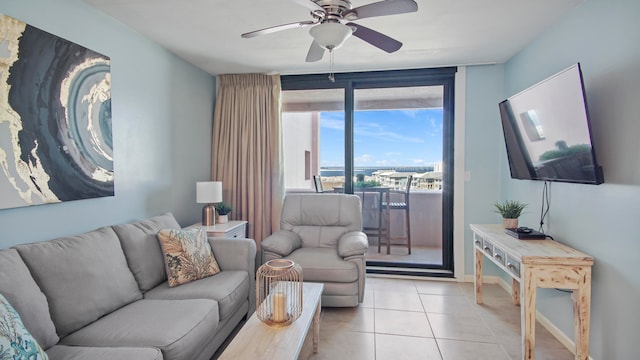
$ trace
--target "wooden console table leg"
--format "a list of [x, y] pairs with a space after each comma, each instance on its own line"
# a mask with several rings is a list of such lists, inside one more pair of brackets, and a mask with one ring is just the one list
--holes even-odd
[[482, 304], [483, 301], [482, 296], [482, 287], [483, 265], [483, 258], [484, 254], [476, 248], [474, 253], [475, 261], [475, 276], [474, 280], [475, 292], [475, 299], [477, 304]]
[[319, 300], [314, 316], [312, 325], [313, 327], [313, 352], [316, 353], [318, 352], [320, 325], [321, 302], [320, 300]]
[[520, 305], [520, 284], [517, 280], [512, 278], [512, 300], [515, 306], [516, 305]]
[[578, 360], [589, 360], [589, 344], [590, 322], [591, 280], [591, 267], [582, 268], [584, 276], [578, 284], [578, 288], [574, 290], [572, 296], [574, 312], [574, 334], [576, 346], [575, 359]]
[[520, 290], [524, 297], [521, 307], [521, 323], [522, 345], [522, 358], [528, 360], [535, 360], [535, 335], [536, 313], [536, 279], [534, 275], [534, 270], [527, 266], [524, 270]]

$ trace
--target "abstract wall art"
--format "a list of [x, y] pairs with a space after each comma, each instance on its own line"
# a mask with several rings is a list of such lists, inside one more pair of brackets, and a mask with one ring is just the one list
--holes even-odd
[[109, 58], [89, 49], [36, 28], [16, 19], [0, 14], [0, 209], [110, 196], [114, 196], [114, 172], [111, 109], [111, 79]]

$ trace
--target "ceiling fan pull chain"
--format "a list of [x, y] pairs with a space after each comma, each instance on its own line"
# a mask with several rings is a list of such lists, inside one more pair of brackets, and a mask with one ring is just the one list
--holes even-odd
[[332, 50], [332, 49], [329, 50], [330, 60], [330, 73], [328, 77], [329, 81], [333, 83], [335, 80], [333, 69], [334, 65], [334, 54]]

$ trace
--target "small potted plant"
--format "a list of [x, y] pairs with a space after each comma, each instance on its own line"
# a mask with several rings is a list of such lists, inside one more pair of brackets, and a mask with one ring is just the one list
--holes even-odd
[[232, 206], [224, 202], [220, 202], [215, 205], [216, 210], [218, 214], [218, 223], [227, 223], [228, 221], [228, 215], [230, 211], [231, 213], [232, 207]]
[[503, 219], [503, 226], [506, 228], [518, 228], [518, 219], [527, 205], [527, 204], [518, 201], [512, 200], [507, 200], [503, 202], [497, 202], [494, 204], [495, 212], [501, 214]]

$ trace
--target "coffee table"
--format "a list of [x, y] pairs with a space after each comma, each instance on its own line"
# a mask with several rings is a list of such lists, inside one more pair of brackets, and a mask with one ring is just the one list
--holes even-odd
[[297, 359], [309, 330], [313, 323], [313, 350], [315, 354], [318, 350], [321, 303], [321, 296], [324, 284], [304, 282], [303, 287], [303, 310], [301, 316], [289, 326], [283, 327], [270, 327], [258, 319], [256, 313], [251, 316], [221, 355], [219, 360], [260, 359]]

